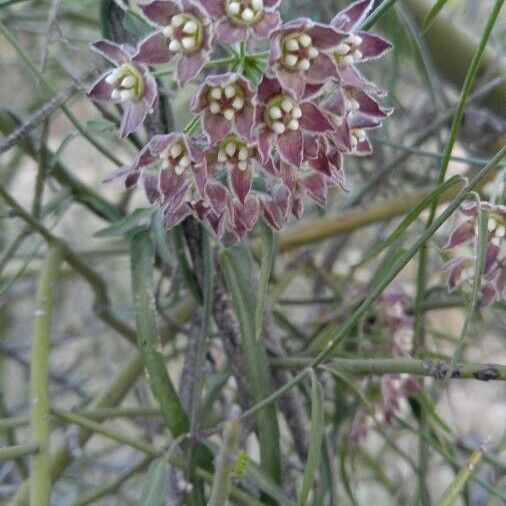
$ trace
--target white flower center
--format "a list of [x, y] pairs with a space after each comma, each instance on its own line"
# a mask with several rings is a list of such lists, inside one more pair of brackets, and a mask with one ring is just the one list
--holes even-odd
[[355, 150], [360, 142], [363, 142], [366, 138], [366, 134], [364, 129], [352, 129], [350, 132], [350, 140], [352, 149]]
[[258, 22], [262, 15], [264, 9], [263, 0], [226, 0], [225, 10], [229, 17], [238, 24], [249, 26]]
[[183, 142], [181, 141], [176, 141], [159, 154], [159, 158], [161, 161], [161, 165], [162, 169], [167, 169], [172, 168], [177, 175], [182, 175], [185, 170], [191, 165], [192, 161]]
[[302, 115], [302, 111], [299, 105], [291, 97], [281, 96], [275, 98], [268, 103], [266, 107], [266, 116], [265, 120], [272, 130], [279, 135], [284, 133], [288, 130], [296, 131], [300, 128], [299, 120]]
[[231, 170], [235, 168], [242, 171], [252, 168], [254, 162], [253, 159], [254, 149], [248, 146], [246, 142], [233, 135], [223, 140], [220, 144], [217, 156], [218, 162], [222, 164], [226, 169]]
[[144, 81], [140, 72], [131, 64], [125, 63], [111, 72], [106, 78], [106, 82], [114, 87], [111, 93], [111, 99], [120, 102], [124, 102], [137, 99], [142, 95], [144, 88]]
[[208, 105], [209, 111], [213, 114], [222, 114], [226, 119], [230, 121], [234, 119], [235, 115], [243, 110], [245, 106], [244, 90], [236, 83], [230, 83], [230, 84], [211, 87], [208, 94]]
[[335, 59], [339, 65], [344, 66], [352, 64], [362, 59], [363, 55], [360, 49], [363, 41], [361, 37], [355, 34], [350, 34], [347, 38], [342, 41], [334, 50]]
[[169, 50], [175, 53], [190, 53], [199, 50], [202, 45], [203, 30], [202, 24], [196, 17], [189, 13], [181, 13], [172, 17], [170, 24], [163, 29], [163, 34], [169, 41]]
[[297, 71], [307, 71], [311, 67], [311, 63], [319, 54], [318, 49], [314, 46], [311, 38], [308, 34], [302, 33], [296, 33], [289, 35], [283, 39], [282, 46], [283, 50], [281, 58], [281, 62], [287, 69]]

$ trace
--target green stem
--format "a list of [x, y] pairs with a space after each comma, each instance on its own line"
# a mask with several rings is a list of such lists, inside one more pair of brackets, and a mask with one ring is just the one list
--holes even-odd
[[0, 448], [0, 461], [17, 459], [17, 458], [36, 454], [39, 450], [38, 444], [32, 443], [31, 444], [23, 445], [12, 446]]
[[31, 458], [30, 491], [30, 506], [49, 506], [51, 493], [50, 458], [49, 440], [50, 436], [50, 425], [49, 414], [50, 410], [49, 389], [49, 374], [48, 365], [51, 331], [51, 325], [54, 305], [55, 289], [59, 274], [59, 270], [63, 256], [61, 247], [55, 245], [49, 251], [38, 289], [35, 313], [35, 321], [33, 333], [31, 362], [32, 366], [31, 375], [31, 438], [33, 443], [39, 447], [39, 451]]

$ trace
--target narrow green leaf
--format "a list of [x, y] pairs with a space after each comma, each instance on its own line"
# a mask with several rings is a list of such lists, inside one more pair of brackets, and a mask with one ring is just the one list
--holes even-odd
[[324, 391], [313, 370], [311, 370], [311, 429], [308, 456], [304, 471], [302, 487], [299, 495], [298, 506], [304, 506], [307, 502], [308, 497], [313, 485], [320, 462], [323, 438], [324, 434]]
[[448, 1], [449, 0], [437, 0], [436, 2], [425, 18], [422, 25], [422, 33], [427, 32], [434, 20], [437, 16], [442, 10]]
[[475, 468], [481, 460], [483, 455], [483, 448], [479, 448], [472, 453], [468, 461], [461, 469], [453, 481], [437, 503], [437, 506], [452, 506], [455, 502], [462, 491], [466, 483], [474, 473]]
[[136, 317], [136, 323], [139, 345], [151, 389], [160, 406], [162, 416], [172, 435], [176, 437], [187, 432], [189, 428], [189, 421], [172, 382], [167, 372], [164, 358], [161, 352], [161, 341], [156, 320], [156, 313], [154, 300], [153, 277], [154, 253], [148, 230], [141, 230], [134, 234], [131, 240], [131, 259], [132, 287]]
[[123, 25], [125, 29], [133, 35], [139, 38], [142, 38], [151, 33], [153, 29], [151, 25], [148, 23], [140, 16], [131, 10], [125, 12], [123, 19]]
[[452, 365], [458, 362], [460, 359], [466, 336], [470, 325], [474, 317], [480, 296], [482, 276], [484, 271], [485, 265], [488, 242], [488, 228], [489, 212], [478, 205], [478, 237], [476, 243], [474, 274], [473, 284], [471, 298], [468, 308], [465, 321], [461, 331], [460, 337], [451, 360]]
[[262, 243], [261, 266], [260, 276], [256, 309], [255, 316], [255, 337], [257, 341], [260, 337], [262, 332], [264, 307], [266, 297], [269, 285], [269, 281], [276, 255], [277, 249], [277, 236], [271, 228], [262, 223], [261, 225]]
[[139, 208], [134, 210], [131, 214], [120, 220], [96, 232], [94, 236], [99, 238], [110, 237], [117, 237], [124, 236], [138, 228], [147, 227], [150, 223], [151, 217], [154, 212], [153, 208]]
[[150, 465], [147, 473], [142, 492], [140, 503], [143, 506], [164, 506], [167, 493], [169, 465], [164, 458], [160, 458], [153, 461]]
[[218, 456], [217, 456], [212, 488], [208, 506], [225, 506], [231, 490], [231, 477], [234, 467], [234, 455], [238, 447], [240, 428], [239, 413], [234, 412], [231, 417], [225, 424], [223, 439]]
[[86, 128], [91, 131], [98, 133], [102, 133], [115, 130], [117, 128], [115, 122], [111, 121], [104, 118], [94, 118], [96, 119], [91, 119], [86, 122]]
[[[255, 323], [256, 303], [251, 278], [251, 258], [249, 250], [240, 244], [224, 250], [220, 256], [220, 264], [224, 275], [235, 313], [239, 322], [241, 334], [241, 350], [245, 360], [247, 377], [256, 403], [262, 401], [272, 393], [271, 377], [266, 349], [263, 341], [255, 339]], [[279, 447], [279, 429], [275, 404], [271, 403], [256, 411], [257, 426], [260, 448], [261, 466], [264, 472], [272, 478], [275, 482], [279, 483], [281, 478], [281, 467]]]

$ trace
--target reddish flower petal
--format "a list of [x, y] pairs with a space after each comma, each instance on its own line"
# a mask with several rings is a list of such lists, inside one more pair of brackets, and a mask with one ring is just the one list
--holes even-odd
[[339, 127], [336, 127], [333, 133], [328, 136], [335, 145], [338, 150], [345, 152], [351, 151], [351, 136], [349, 127], [347, 122], [343, 122]]
[[351, 31], [362, 23], [373, 6], [374, 4], [374, 0], [359, 0], [337, 14], [331, 22], [331, 25], [340, 30], [345, 31]]
[[460, 282], [463, 271], [471, 262], [469, 258], [461, 257], [450, 260], [444, 265], [442, 269], [450, 274], [447, 281], [449, 291], [453, 291]]
[[136, 52], [132, 59], [132, 61], [148, 64], [168, 63], [174, 56], [173, 52], [169, 51], [166, 37], [160, 32], [155, 32], [140, 41]]
[[175, 209], [168, 208], [164, 215], [164, 227], [168, 230], [174, 227], [180, 223], [189, 216], [191, 215], [191, 211], [188, 205], [183, 205]]
[[134, 172], [129, 174], [128, 174], [126, 178], [125, 179], [125, 188], [128, 190], [136, 186], [140, 178], [140, 172]]
[[311, 132], [321, 133], [334, 129], [332, 124], [325, 115], [321, 112], [319, 108], [311, 103], [307, 102], [300, 105], [303, 114], [300, 119], [300, 123], [301, 127]]
[[313, 42], [313, 45], [319, 49], [328, 49], [332, 48], [336, 46], [344, 39], [349, 35], [336, 31], [333, 27], [325, 25], [318, 23], [314, 23], [314, 25], [306, 31], [311, 37]]
[[234, 193], [241, 203], [244, 203], [244, 201], [251, 188], [252, 182], [252, 171], [248, 169], [243, 171], [235, 168], [230, 171], [230, 184], [232, 189]]
[[175, 2], [171, 0], [156, 0], [147, 4], [140, 4], [139, 6], [143, 13], [149, 20], [158, 25], [163, 26], [169, 25], [172, 17], [180, 11], [179, 5]]
[[303, 140], [301, 130], [295, 131], [288, 131], [277, 137], [277, 142], [280, 156], [289, 163], [298, 167], [302, 162]]
[[269, 225], [273, 228], [279, 231], [283, 227], [285, 220], [281, 211], [279, 207], [275, 204], [273, 200], [267, 197], [261, 200], [261, 204], [263, 215]]
[[235, 116], [235, 126], [238, 134], [243, 137], [249, 141], [253, 140], [252, 139], [252, 133], [254, 121], [255, 111], [254, 107], [250, 105], [246, 105], [243, 110]]
[[148, 108], [145, 100], [129, 101], [125, 106], [125, 109], [119, 133], [120, 137], [124, 138], [137, 130], [143, 122], [148, 112]]
[[501, 250], [501, 246], [491, 243], [493, 244], [489, 244], [486, 251], [484, 269], [484, 274], [489, 274], [497, 265], [498, 257]]
[[259, 22], [252, 26], [253, 31], [259, 38], [263, 39], [268, 37], [270, 33], [276, 29], [280, 25], [281, 21], [280, 14], [276, 11], [264, 11], [262, 18]]
[[258, 145], [259, 151], [261, 158], [262, 163], [266, 163], [270, 158], [271, 149], [274, 135], [272, 131], [268, 130], [267, 128], [263, 128], [259, 133], [258, 138]]
[[326, 205], [328, 191], [326, 183], [324, 178], [321, 174], [313, 173], [303, 179], [302, 182], [303, 185], [307, 191], [309, 197], [311, 198], [317, 203], [322, 206]]
[[359, 90], [354, 93], [354, 98], [358, 101], [359, 105], [359, 111], [370, 116], [383, 119], [387, 117], [392, 113], [392, 109], [385, 109], [379, 106], [378, 102], [364, 92]]
[[200, 0], [202, 5], [207, 11], [210, 15], [218, 18], [225, 15], [224, 4], [224, 0]]
[[158, 184], [158, 177], [153, 174], [149, 174], [143, 173], [142, 181], [144, 186], [145, 192], [149, 202], [152, 204], [158, 200], [159, 200], [161, 196], [159, 191]]
[[108, 71], [99, 78], [90, 88], [87, 94], [91, 99], [99, 101], [108, 102], [112, 101], [111, 96], [114, 86], [107, 83], [106, 80], [107, 76], [111, 73]]
[[458, 226], [452, 231], [446, 244], [443, 248], [443, 250], [451, 249], [459, 245], [467, 242], [474, 238], [474, 225], [471, 220], [467, 220]]
[[238, 218], [247, 230], [252, 230], [256, 224], [258, 220], [260, 209], [260, 204], [258, 198], [252, 195], [248, 195], [245, 199], [243, 204], [241, 204], [234, 202], [234, 206], [235, 216], [237, 220]]
[[115, 64], [120, 64], [130, 59], [130, 55], [125, 48], [113, 42], [106, 40], [99, 40], [92, 44], [90, 47], [110, 61]]
[[169, 169], [160, 171], [159, 188], [168, 207], [175, 210], [181, 203], [191, 183], [183, 176], [176, 175], [174, 171]]
[[179, 61], [177, 67], [177, 78], [180, 86], [183, 86], [197, 75], [204, 65], [208, 59], [207, 55], [205, 56], [201, 51], [189, 54], [184, 54]]
[[281, 0], [264, 0], [263, 5], [264, 3], [264, 8], [272, 9], [278, 6]]
[[324, 81], [331, 78], [339, 78], [335, 65], [331, 58], [327, 54], [320, 53], [318, 57], [313, 60], [309, 69], [305, 75], [306, 79], [310, 82], [317, 83]]
[[303, 99], [306, 99], [314, 97], [323, 87], [325, 83], [312, 84], [314, 83], [307, 83], [304, 90]]
[[344, 97], [340, 89], [336, 89], [332, 95], [327, 99], [323, 105], [323, 109], [339, 117], [343, 117], [346, 112], [346, 107]]
[[279, 68], [276, 73], [279, 80], [282, 86], [293, 94], [296, 99], [301, 99], [304, 93], [305, 89], [305, 85], [304, 74], [301, 72], [293, 71], [289, 71]]
[[237, 25], [233, 24], [228, 18], [222, 18], [216, 26], [216, 35], [218, 39], [222, 42], [226, 44], [233, 44], [245, 40], [247, 36], [247, 29], [245, 26]]
[[210, 143], [213, 144], [218, 141], [223, 139], [230, 130], [231, 126], [230, 122], [225, 119], [221, 114], [213, 114], [206, 110], [203, 114], [202, 120], [203, 126], [203, 130], [208, 137]]
[[213, 183], [209, 182], [206, 189], [206, 193], [209, 199], [211, 205], [216, 214], [221, 215], [224, 211], [227, 205], [228, 195], [227, 189], [221, 184], [217, 183]]
[[368, 91], [378, 96], [385, 95], [384, 91], [380, 89], [377, 85], [368, 80], [358, 71], [354, 65], [347, 65], [347, 66], [339, 70], [342, 85], [360, 89]]
[[360, 37], [362, 37], [362, 43], [360, 47], [360, 51], [362, 52], [362, 60], [364, 61], [372, 59], [379, 58], [393, 47], [391, 43], [379, 36], [370, 34], [365, 32], [359, 32]]
[[152, 157], [155, 158], [168, 148], [179, 136], [175, 133], [171, 133], [169, 134], [160, 134], [153, 136], [147, 146]]
[[381, 119], [370, 116], [366, 114], [362, 114], [361, 112], [356, 112], [351, 118], [348, 122], [350, 129], [369, 129], [376, 128], [381, 125]]
[[283, 91], [278, 80], [274, 78], [271, 78], [266, 75], [264, 75], [262, 80], [259, 84], [257, 93], [259, 101], [263, 103], [268, 102], [269, 99], [276, 95], [280, 94]]
[[490, 306], [497, 298], [498, 294], [493, 284], [491, 283], [485, 283], [481, 288], [481, 294], [482, 296], [481, 301], [481, 305], [484, 307]]
[[203, 162], [198, 164], [194, 164], [192, 168], [194, 176], [195, 183], [201, 197], [204, 198], [208, 179], [208, 175], [207, 173], [206, 166]]
[[272, 197], [274, 202], [278, 207], [281, 213], [284, 221], [286, 220], [291, 201], [291, 197], [292, 191], [283, 184], [279, 184], [272, 192]]
[[367, 156], [371, 154], [372, 152], [372, 146], [368, 138], [365, 138], [363, 141], [359, 142], [355, 149], [354, 154], [357, 156]]
[[152, 109], [158, 97], [158, 89], [156, 81], [154, 77], [150, 73], [146, 72], [144, 74], [144, 89], [143, 98], [147, 104], [148, 109]]

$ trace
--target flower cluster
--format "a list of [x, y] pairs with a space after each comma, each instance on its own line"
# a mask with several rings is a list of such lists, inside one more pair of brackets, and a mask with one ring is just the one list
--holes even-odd
[[[494, 302], [506, 299], [506, 261], [504, 240], [506, 233], [506, 205], [495, 205], [485, 202], [475, 202], [466, 203], [461, 206], [458, 218], [459, 222], [450, 234], [444, 250], [453, 250], [462, 245], [472, 245], [477, 241], [479, 207], [489, 212], [487, 244], [483, 274], [481, 284], [482, 304], [486, 306]], [[446, 263], [443, 268], [448, 274], [448, 289], [452, 291], [465, 282], [473, 279], [474, 272], [476, 245], [468, 254], [457, 256]]]
[[[353, 441], [357, 442], [367, 437], [370, 428], [374, 422], [389, 425], [393, 422], [395, 416], [400, 414], [407, 405], [407, 398], [417, 393], [420, 388], [419, 380], [415, 377], [405, 374], [384, 374], [379, 381], [380, 398], [373, 404], [374, 416], [363, 408], [358, 410], [351, 426], [350, 437]], [[409, 299], [401, 289], [396, 287], [390, 287], [379, 297], [376, 312], [374, 316], [374, 327], [379, 333], [388, 332], [388, 342], [392, 357], [405, 358], [410, 356], [413, 348], [413, 319], [409, 312]]]
[[[357, 63], [381, 56], [392, 46], [380, 37], [360, 31], [359, 27], [373, 4], [373, 0], [360, 0], [336, 15], [329, 25], [303, 18], [282, 24], [277, 8], [279, 0], [180, 0], [155, 0], [140, 7], [145, 17], [154, 27], [154, 31], [133, 48], [106, 41], [98, 42], [92, 46], [117, 66], [106, 73], [90, 88], [89, 95], [92, 99], [121, 104], [124, 114], [120, 135], [126, 136], [138, 129], [152, 109], [158, 94], [156, 83], [148, 66], [177, 62], [176, 77], [181, 86], [202, 76], [202, 81], [189, 107], [197, 115], [193, 125], [200, 125], [201, 133], [193, 134], [193, 130], [156, 136], [140, 151], [133, 162], [112, 175], [125, 177], [127, 187], [143, 183], [150, 200], [163, 208], [167, 227], [173, 226], [191, 214], [209, 225], [220, 239], [227, 233], [227, 240], [241, 240], [262, 216], [274, 229], [281, 229], [291, 216], [302, 217], [305, 195], [322, 207], [326, 203], [328, 188], [332, 186], [345, 189], [343, 155], [366, 155], [372, 151], [366, 131], [378, 127], [391, 112], [377, 103], [382, 91], [358, 72]], [[208, 70], [213, 49], [240, 42], [241, 50], [231, 50], [240, 63], [233, 67], [242, 71], [210, 74]], [[255, 40], [268, 43], [268, 53], [247, 53], [247, 43], [255, 45]], [[261, 71], [261, 78], [252, 82], [244, 70], [248, 61]], [[158, 166], [157, 176], [150, 169]]]

